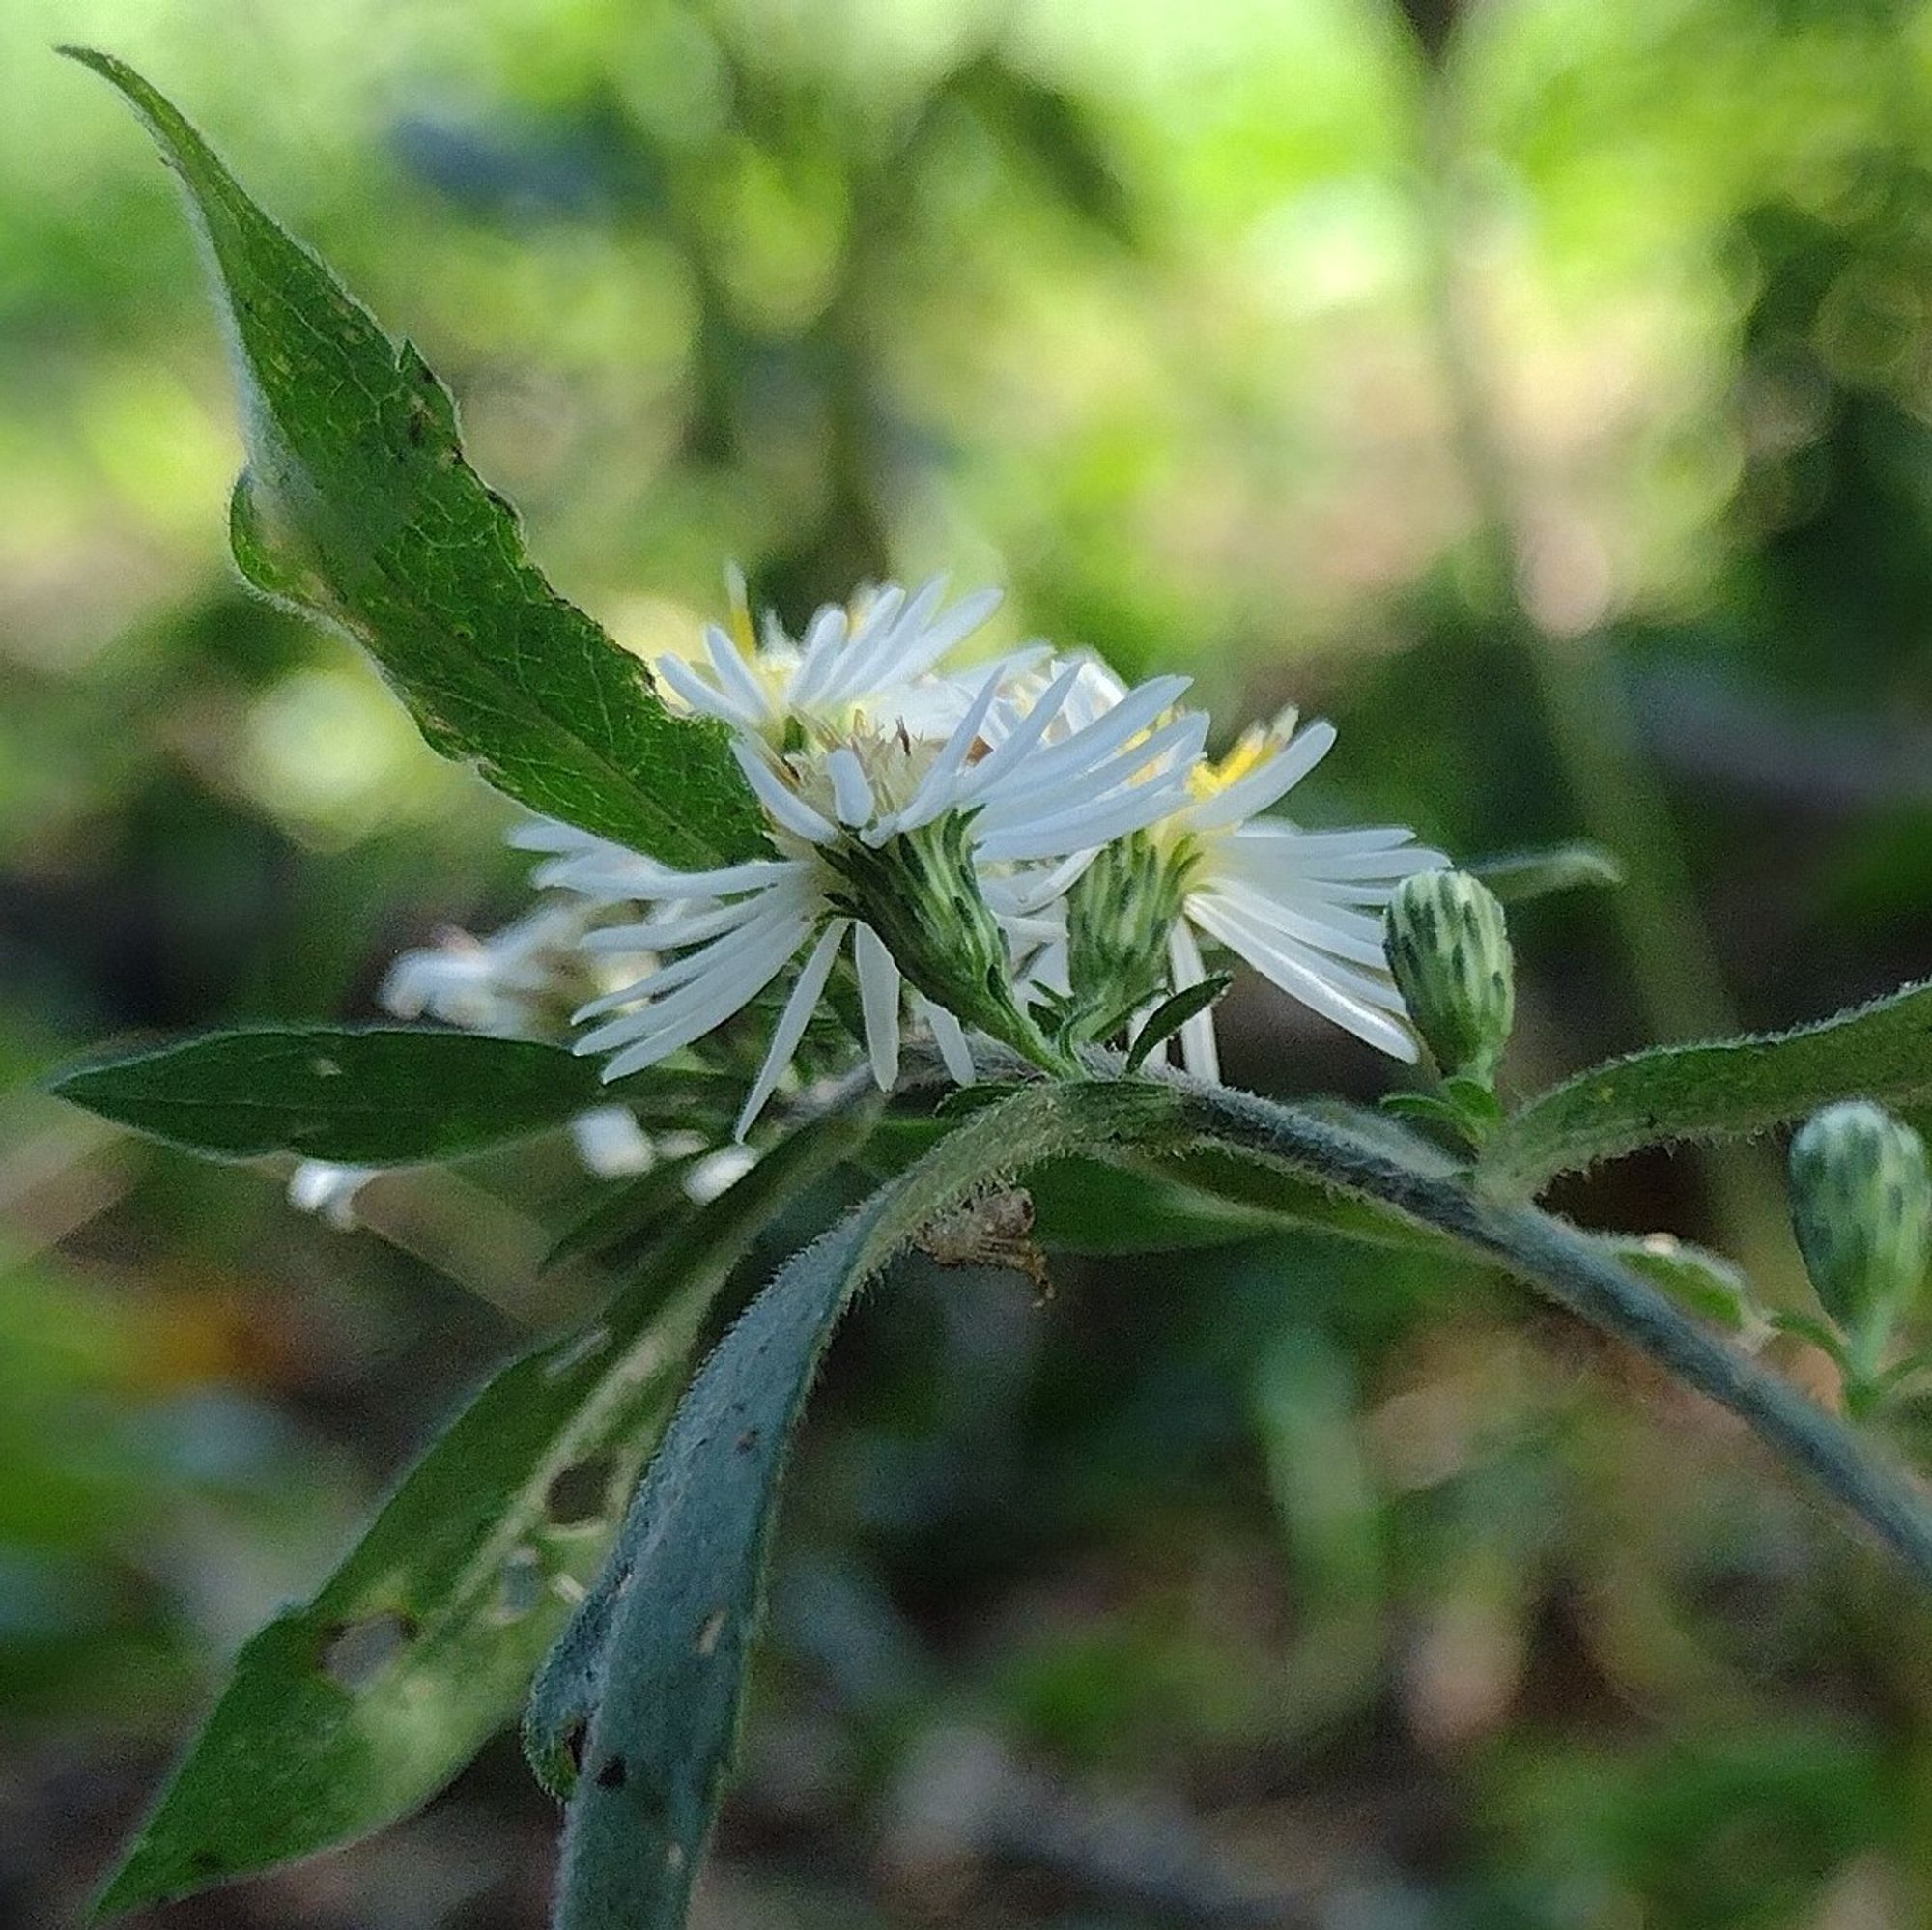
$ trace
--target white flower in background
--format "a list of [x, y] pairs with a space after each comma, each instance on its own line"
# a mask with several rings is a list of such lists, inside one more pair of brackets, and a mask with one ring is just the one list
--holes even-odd
[[429, 1017], [462, 1030], [498, 1036], [544, 1037], [555, 1035], [554, 1013], [572, 974], [582, 975], [578, 951], [589, 922], [585, 908], [578, 903], [543, 904], [491, 935], [479, 938], [462, 930], [451, 931], [439, 945], [405, 951], [392, 963], [376, 996], [385, 1010], [402, 1019]]
[[[1174, 812], [1205, 738], [1205, 717], [1162, 718], [1188, 685], [1184, 677], [1156, 678], [1083, 727], [1046, 741], [1081, 676], [1070, 665], [1022, 710], [1003, 701], [1004, 679], [989, 674], [945, 738], [919, 737], [898, 722], [881, 730], [855, 717], [833, 749], [810, 745], [777, 755], [740, 740], [733, 749], [766, 814], [780, 855], [699, 873], [636, 869], [621, 875], [621, 895], [659, 908], [640, 923], [604, 927], [584, 939], [590, 951], [618, 947], [674, 956], [631, 984], [582, 1008], [581, 1019], [619, 1013], [578, 1040], [579, 1052], [608, 1052], [607, 1080], [641, 1070], [693, 1044], [748, 1007], [802, 953], [806, 954], [736, 1127], [741, 1138], [765, 1105], [798, 1047], [848, 937], [856, 968], [867, 1058], [881, 1088], [896, 1077], [905, 978], [924, 982], [919, 1006], [955, 1076], [971, 1076], [960, 1022], [1006, 974], [1008, 944], [995, 930], [993, 955], [979, 959], [985, 936], [963, 929], [958, 902], [921, 894], [927, 874], [964, 866], [975, 896], [991, 880], [995, 914], [1025, 918], [1042, 883], [1023, 867], [1074, 860]], [[624, 871], [574, 837], [551, 840], [564, 868], [550, 875], [584, 891]], [[814, 662], [834, 687], [844, 691], [836, 651]], [[967, 989], [946, 1004], [929, 993], [941, 981]]]
[[[543, 904], [489, 936], [452, 930], [438, 945], [405, 951], [392, 964], [376, 995], [384, 1008], [400, 1019], [430, 1018], [465, 1031], [499, 1037], [554, 1039], [567, 1032], [570, 1012], [585, 996], [636, 979], [652, 961], [633, 951], [587, 952], [582, 942], [599, 914], [595, 902], [578, 900]], [[585, 1169], [599, 1178], [629, 1177], [650, 1170], [662, 1149], [627, 1107], [615, 1103], [588, 1109], [569, 1123], [573, 1145]], [[355, 1204], [361, 1188], [385, 1169], [304, 1159], [292, 1172], [287, 1190], [291, 1204], [344, 1232], [360, 1225]], [[563, 838], [564, 827], [544, 827], [547, 847], [564, 850], [582, 863], [582, 875], [606, 881], [663, 869], [576, 832]]]
[[658, 1161], [660, 1148], [642, 1129], [632, 1110], [620, 1103], [587, 1109], [571, 1121], [570, 1133], [580, 1160], [588, 1171], [599, 1178], [636, 1177], [651, 1170]]
[[721, 1148], [694, 1161], [682, 1178], [683, 1191], [694, 1203], [702, 1206], [719, 1197], [755, 1166], [760, 1155], [755, 1149], [740, 1143]]
[[691, 711], [717, 719], [776, 751], [784, 749], [788, 732], [837, 737], [861, 717], [888, 725], [904, 720], [914, 732], [944, 734], [991, 671], [962, 680], [928, 676], [946, 656], [989, 618], [1002, 600], [998, 589], [981, 589], [942, 611], [947, 580], [936, 577], [911, 593], [893, 583], [861, 593], [850, 606], [822, 606], [794, 641], [769, 614], [763, 624], [762, 647], [754, 640], [741, 575], [727, 576], [732, 608], [730, 628], [706, 625], [704, 640], [709, 671], [670, 652], [651, 660], [652, 671]]
[[288, 1182], [287, 1197], [297, 1209], [315, 1214], [339, 1232], [350, 1232], [360, 1224], [356, 1208], [357, 1197], [364, 1186], [381, 1175], [383, 1169], [318, 1160], [303, 1160], [293, 1170]]
[[[1185, 839], [1185, 893], [1170, 937], [1171, 984], [1179, 992], [1207, 976], [1197, 933], [1237, 954], [1290, 996], [1398, 1060], [1413, 1061], [1417, 1051], [1383, 954], [1381, 912], [1402, 878], [1444, 865], [1442, 854], [1414, 845], [1412, 831], [1397, 827], [1308, 832], [1283, 819], [1258, 817], [1313, 770], [1336, 741], [1333, 725], [1319, 721], [1296, 732], [1294, 712], [1287, 711], [1270, 727], [1250, 729], [1223, 760], [1193, 773], [1194, 799], [1155, 835], [1163, 840]], [[1212, 1017], [1204, 1011], [1181, 1028], [1180, 1044], [1186, 1068], [1204, 1078], [1219, 1078]]]

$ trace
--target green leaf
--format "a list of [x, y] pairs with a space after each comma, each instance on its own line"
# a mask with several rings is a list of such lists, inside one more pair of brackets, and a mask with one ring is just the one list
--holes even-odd
[[1441, 1250], [1441, 1236], [1371, 1202], [1350, 1197], [1216, 1148], [1178, 1152], [1117, 1151], [1109, 1160], [1076, 1157], [1043, 1166], [1027, 1179], [1035, 1206], [1034, 1239], [1044, 1251], [1097, 1255], [1144, 1254], [1191, 1249], [1288, 1234], [1322, 1234], [1395, 1248]]
[[1504, 904], [1519, 903], [1564, 891], [1581, 888], [1613, 888], [1622, 884], [1626, 874], [1622, 862], [1606, 847], [1585, 839], [1548, 848], [1503, 854], [1471, 862], [1462, 868], [1482, 881]]
[[1133, 1040], [1126, 1055], [1124, 1070], [1129, 1074], [1136, 1073], [1151, 1053], [1196, 1015], [1209, 1008], [1233, 983], [1233, 974], [1215, 973], [1163, 1000], [1150, 1014]]
[[317, 1025], [253, 1028], [207, 1035], [62, 1068], [44, 1080], [46, 1090], [118, 1123], [205, 1155], [243, 1159], [283, 1152], [354, 1164], [383, 1165], [449, 1159], [552, 1128], [611, 1096], [599, 1083], [596, 1063], [551, 1044], [410, 1027], [348, 1028]]
[[487, 781], [534, 810], [565, 820], [677, 866], [701, 867], [754, 855], [765, 847], [757, 811], [719, 725], [668, 712], [642, 665], [554, 591], [527, 557], [515, 513], [465, 462], [452, 400], [411, 345], [390, 340], [323, 264], [255, 206], [181, 113], [126, 64], [98, 50], [66, 48], [120, 90], [142, 117], [185, 190], [226, 323], [242, 397], [248, 464], [230, 505], [231, 541], [238, 565], [254, 587], [347, 633], [372, 653], [437, 752], [474, 762]]
[[646, 1173], [601, 1187], [592, 1205], [554, 1242], [541, 1263], [546, 1270], [579, 1260], [592, 1260], [609, 1268], [659, 1235], [671, 1219], [680, 1215], [690, 1205], [684, 1186], [693, 1158], [663, 1159]]
[[580, 1740], [582, 1761], [567, 1826], [556, 1930], [674, 1930], [681, 1925], [727, 1770], [786, 1448], [833, 1330], [858, 1291], [929, 1223], [994, 1180], [1054, 1157], [1158, 1129], [1175, 1111], [1168, 1093], [1139, 1083], [1031, 1088], [962, 1124], [905, 1174], [791, 1261], [712, 1353], [672, 1420], [608, 1564], [539, 1681], [526, 1732], [533, 1759], [551, 1781], [565, 1780]]
[[1783, 1034], [1653, 1049], [1581, 1073], [1522, 1107], [1490, 1141], [1478, 1170], [1487, 1187], [1502, 1194], [1532, 1195], [1556, 1176], [1649, 1146], [1752, 1134], [1805, 1115], [1833, 1100], [1859, 1095], [1892, 1105], [1932, 1098], [1932, 981], [1905, 987], [1889, 998]]
[[865, 1134], [871, 1111], [863, 1108], [804, 1129], [680, 1228], [595, 1321], [519, 1359], [493, 1377], [401, 1483], [358, 1545], [310, 1603], [280, 1616], [245, 1645], [220, 1700], [99, 1903], [102, 1912], [129, 1909], [310, 1854], [394, 1821], [430, 1798], [516, 1710], [534, 1668], [609, 1547], [626, 1500], [673, 1404], [703, 1318], [716, 1293], [779, 1206], [835, 1166]]
[[[1032, 1239], [1046, 1252], [1099, 1256], [1184, 1251], [1296, 1233], [1347, 1237], [1380, 1246], [1440, 1251], [1441, 1235], [1371, 1201], [1351, 1197], [1234, 1151], [1212, 1147], [1167, 1152], [1122, 1147], [1102, 1156], [1074, 1155], [1034, 1168], [1026, 1182], [1036, 1206]], [[875, 1129], [855, 1162], [877, 1181], [896, 1177], [945, 1134], [951, 1114], [943, 1104], [940, 1117], [887, 1117]], [[1410, 1140], [1401, 1150], [1434, 1151]]]
[[1602, 1246], [1624, 1265], [1666, 1291], [1678, 1303], [1749, 1340], [1762, 1339], [1770, 1326], [1744, 1272], [1719, 1255], [1665, 1233], [1643, 1235], [1605, 1235]]

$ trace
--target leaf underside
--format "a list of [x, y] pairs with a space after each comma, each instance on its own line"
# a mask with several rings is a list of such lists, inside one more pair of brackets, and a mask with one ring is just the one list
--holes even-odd
[[356, 1547], [309, 1604], [279, 1616], [242, 1648], [226, 1689], [98, 1906], [103, 1914], [134, 1908], [318, 1852], [405, 1816], [438, 1791], [487, 1738], [514, 1719], [532, 1672], [605, 1555], [633, 1487], [683, 1383], [690, 1352], [715, 1293], [780, 1207], [848, 1154], [868, 1122], [865, 1114], [818, 1122], [773, 1150], [744, 1180], [687, 1219], [597, 1320], [506, 1366], [475, 1396], [399, 1485]]
[[242, 402], [248, 464], [231, 501], [231, 543], [239, 568], [255, 588], [348, 634], [370, 651], [438, 752], [472, 762], [490, 782], [523, 804], [680, 867], [701, 867], [755, 855], [766, 847], [753, 799], [729, 755], [724, 727], [669, 713], [641, 664], [554, 590], [527, 556], [515, 512], [464, 460], [452, 399], [411, 344], [391, 340], [321, 262], [257, 208], [181, 113], [125, 63], [93, 49], [67, 48], [130, 100], [185, 188], [225, 322]]
[[1923, 982], [1824, 1021], [1777, 1035], [1653, 1049], [1581, 1073], [1526, 1104], [1490, 1141], [1478, 1172], [1486, 1185], [1501, 1193], [1533, 1194], [1558, 1175], [1654, 1145], [1752, 1134], [1797, 1119], [1837, 1099], [1861, 1095], [1888, 1105], [1910, 1105], [1932, 1099], [1932, 982]]
[[974, 1117], [842, 1223], [791, 1260], [710, 1356], [673, 1418], [609, 1562], [539, 1680], [526, 1733], [534, 1759], [554, 1777], [569, 1741], [581, 1737], [583, 1769], [571, 1799], [555, 1930], [678, 1930], [727, 1771], [784, 1456], [827, 1343], [842, 1313], [865, 1284], [933, 1219], [995, 1181], [1044, 1160], [1141, 1136], [1173, 1113], [1168, 1093], [1127, 1084], [1076, 1088], [1034, 1087]]

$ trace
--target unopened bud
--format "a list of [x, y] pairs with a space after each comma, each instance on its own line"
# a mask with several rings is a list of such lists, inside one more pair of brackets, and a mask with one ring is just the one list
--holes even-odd
[[1446, 1077], [1468, 1077], [1492, 1085], [1514, 1021], [1513, 959], [1502, 905], [1482, 882], [1462, 871], [1440, 869], [1412, 875], [1399, 885], [1387, 911], [1385, 944], [1388, 961], [1414, 1026]]
[[1822, 1306], [1874, 1367], [1895, 1321], [1920, 1291], [1932, 1258], [1932, 1174], [1920, 1136], [1869, 1101], [1849, 1101], [1832, 1105], [1809, 1120], [1793, 1140], [1790, 1154], [1790, 1193], [1793, 1226], [1812, 1285]]
[[1065, 1016], [1068, 1036], [1083, 1042], [1105, 1036], [1109, 1027], [1122, 1025], [1134, 1010], [1159, 999], [1166, 987], [1170, 964], [1170, 937], [1180, 910], [1195, 854], [1190, 843], [1164, 850], [1143, 832], [1103, 847], [1067, 894], [1068, 977], [1073, 995]]

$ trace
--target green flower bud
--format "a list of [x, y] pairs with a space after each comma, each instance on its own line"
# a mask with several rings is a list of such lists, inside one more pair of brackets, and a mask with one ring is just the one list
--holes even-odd
[[1411, 1020], [1445, 1077], [1466, 1077], [1492, 1086], [1514, 1021], [1513, 959], [1502, 904], [1480, 881], [1462, 871], [1443, 869], [1410, 875], [1397, 889], [1386, 914], [1385, 951]]
[[1922, 1289], [1932, 1255], [1932, 1175], [1921, 1137], [1871, 1102], [1851, 1100], [1831, 1106], [1809, 1120], [1792, 1142], [1789, 1166], [1792, 1223], [1813, 1287], [1821, 1305], [1853, 1343], [1855, 1361], [1866, 1375], [1878, 1367], [1893, 1325]]
[[981, 892], [972, 861], [969, 813], [949, 811], [926, 825], [895, 835], [874, 848], [853, 837], [820, 848], [847, 884], [838, 907], [868, 923], [884, 943], [903, 976], [916, 988], [967, 1024], [977, 1026], [1052, 1070], [1079, 1069], [1051, 1049], [1018, 1000], [1011, 984], [1007, 939]]
[[1104, 846], [1072, 888], [1067, 897], [1068, 979], [1073, 994], [1064, 1021], [1065, 1036], [1084, 1041], [1104, 1038], [1139, 1008], [1166, 993], [1170, 969], [1169, 943], [1196, 854], [1190, 841], [1164, 849], [1143, 832]]

